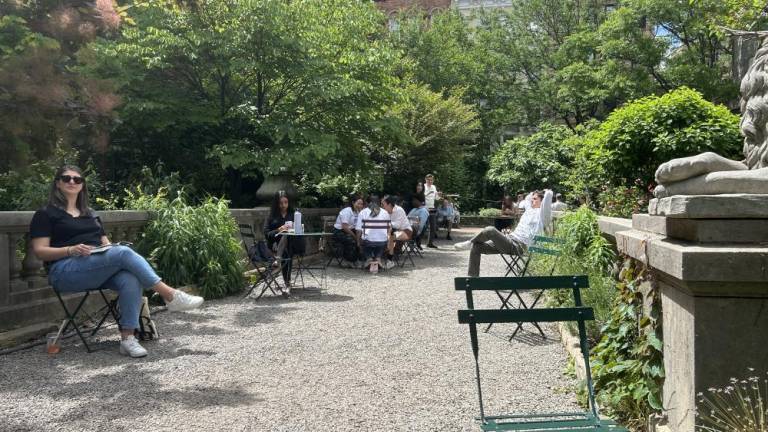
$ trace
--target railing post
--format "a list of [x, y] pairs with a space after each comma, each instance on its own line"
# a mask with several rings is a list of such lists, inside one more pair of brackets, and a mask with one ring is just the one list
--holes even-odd
[[8, 233], [0, 233], [0, 307], [8, 305], [9, 301], [10, 285], [10, 279], [11, 275], [10, 270], [12, 260], [15, 260], [15, 248], [11, 248]]

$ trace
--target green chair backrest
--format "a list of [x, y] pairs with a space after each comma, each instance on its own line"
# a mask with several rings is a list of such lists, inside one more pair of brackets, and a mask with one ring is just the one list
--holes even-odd
[[[588, 275], [575, 275], [573, 276], [532, 276], [510, 277], [458, 277], [454, 279], [455, 291], [466, 291], [467, 309], [458, 311], [459, 324], [469, 324], [472, 349], [476, 361], [478, 388], [481, 407], [481, 417], [484, 417], [480, 387], [478, 359], [479, 347], [476, 325], [480, 323], [539, 322], [556, 322], [577, 321], [582, 354], [585, 362], [590, 411], [591, 416], [600, 421], [596, 406], [589, 359], [589, 348], [587, 339], [585, 321], [594, 319], [593, 308], [583, 306], [580, 291], [589, 287]], [[474, 309], [473, 291], [528, 290], [531, 289], [572, 289], [575, 307], [563, 308], [519, 309]]]

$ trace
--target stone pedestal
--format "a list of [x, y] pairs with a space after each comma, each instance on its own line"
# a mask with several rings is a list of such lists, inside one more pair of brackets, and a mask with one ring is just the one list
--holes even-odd
[[689, 432], [695, 429], [696, 394], [712, 387], [725, 387], [730, 377], [746, 378], [750, 367], [763, 375], [768, 369], [768, 232], [768, 195], [720, 195], [716, 196], [677, 196], [656, 200], [650, 205], [650, 215], [635, 215], [631, 230], [616, 232], [617, 245], [620, 251], [648, 264], [658, 280], [662, 298], [665, 380], [663, 391], [663, 403], [669, 431]]

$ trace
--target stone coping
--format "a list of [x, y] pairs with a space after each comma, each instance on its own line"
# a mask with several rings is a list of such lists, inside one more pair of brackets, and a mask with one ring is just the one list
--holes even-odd
[[649, 215], [664, 216], [671, 218], [704, 219], [738, 219], [747, 218], [768, 219], [768, 195], [746, 194], [724, 194], [720, 195], [679, 195], [658, 199], [652, 199], [649, 205]]
[[764, 219], [686, 219], [661, 216], [654, 216], [646, 214], [634, 214], [632, 221], [632, 228], [666, 236], [670, 238], [684, 240], [695, 243], [710, 243], [751, 244], [768, 243], [768, 222]]
[[628, 219], [613, 217], [600, 216], [598, 219], [598, 224], [600, 231], [604, 234], [615, 238], [617, 232], [627, 230], [632, 228], [632, 220]]
[[[745, 289], [740, 294], [750, 293], [754, 295], [768, 295], [768, 253], [768, 245], [699, 244], [669, 239], [662, 235], [636, 230], [616, 232], [617, 246], [619, 250], [657, 270], [679, 280], [687, 282], [705, 282], [713, 284], [737, 283]], [[752, 282], [756, 286], [747, 286]]]

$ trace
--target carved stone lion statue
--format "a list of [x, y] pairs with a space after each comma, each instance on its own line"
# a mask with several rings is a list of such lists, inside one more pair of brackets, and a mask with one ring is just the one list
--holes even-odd
[[660, 165], [655, 174], [658, 185], [653, 194], [658, 198], [676, 195], [754, 194], [768, 194], [768, 38], [764, 38], [740, 86], [741, 99], [740, 104], [742, 115], [740, 129], [744, 139], [744, 160], [740, 162], [727, 159], [711, 152], [689, 157], [674, 159]]

